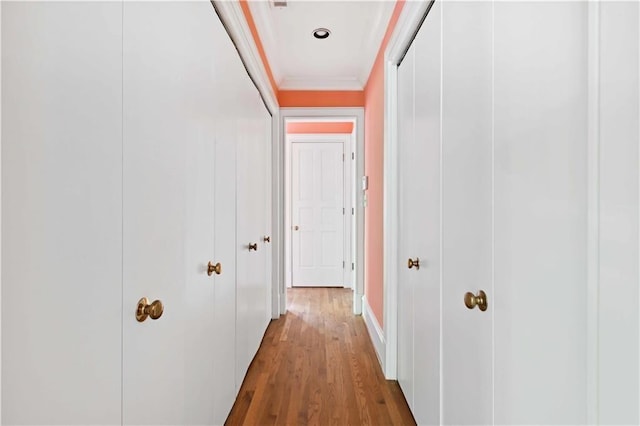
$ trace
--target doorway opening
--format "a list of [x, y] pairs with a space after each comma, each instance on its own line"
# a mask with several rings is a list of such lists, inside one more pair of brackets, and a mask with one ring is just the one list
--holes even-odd
[[279, 305], [286, 309], [291, 300], [287, 293], [304, 287], [341, 288], [352, 297], [353, 314], [361, 314], [363, 290], [363, 248], [364, 242], [362, 177], [364, 165], [362, 124], [363, 109], [341, 109], [337, 111], [315, 110], [282, 111], [281, 139], [283, 150], [283, 178], [284, 280]]

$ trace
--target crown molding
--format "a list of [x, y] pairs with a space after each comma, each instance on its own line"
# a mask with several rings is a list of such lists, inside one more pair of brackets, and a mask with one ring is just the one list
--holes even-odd
[[359, 74], [359, 79], [364, 82], [362, 86], [366, 85], [372, 70], [374, 64], [380, 50], [382, 42], [387, 31], [387, 28], [395, 7], [395, 1], [385, 1], [376, 3], [379, 5], [378, 13], [371, 27], [371, 33], [379, 36], [377, 43], [373, 43], [368, 39], [363, 41], [361, 48], [364, 60]]
[[276, 36], [270, 15], [271, 1], [249, 1], [248, 3], [256, 26], [258, 31], [263, 48], [268, 59], [270, 68], [276, 84], [280, 84], [282, 77], [282, 73], [279, 66], [278, 47]]
[[212, 0], [211, 2], [233, 42], [250, 76], [254, 82], [267, 107], [274, 116], [278, 114], [279, 110], [279, 105], [277, 99], [277, 94], [272, 86], [249, 27], [244, 15], [241, 7], [239, 1]]

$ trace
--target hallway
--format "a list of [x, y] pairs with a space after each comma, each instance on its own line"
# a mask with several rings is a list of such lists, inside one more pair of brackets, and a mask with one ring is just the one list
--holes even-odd
[[235, 425], [292, 424], [348, 425], [407, 425], [415, 423], [397, 383], [385, 380], [362, 318], [351, 314], [351, 291], [346, 289], [312, 288], [288, 289], [287, 298], [288, 313], [269, 325], [261, 346], [247, 374], [226, 424]]

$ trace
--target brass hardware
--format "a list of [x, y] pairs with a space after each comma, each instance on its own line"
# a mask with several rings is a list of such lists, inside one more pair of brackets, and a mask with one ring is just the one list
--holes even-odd
[[215, 272], [217, 276], [221, 274], [221, 265], [219, 262], [214, 265], [211, 261], [208, 264], [207, 275], [210, 276]]
[[417, 269], [415, 270], [419, 270], [420, 266], [420, 262], [419, 258], [414, 259], [416, 260], [408, 259], [408, 268], [411, 269], [414, 267]]
[[248, 246], [249, 251], [257, 251], [258, 247], [257, 248], [257, 243], [250, 243]]
[[162, 316], [164, 308], [162, 302], [159, 300], [155, 300], [150, 304], [148, 298], [144, 297], [139, 300], [137, 307], [136, 314], [136, 318], [138, 322], [143, 322], [149, 317], [154, 320], [156, 320]]
[[477, 306], [482, 311], [487, 311], [487, 299], [485, 291], [480, 290], [477, 295], [472, 294], [474, 293], [468, 292], [466, 293], [464, 299], [465, 304], [468, 309], [473, 309]]
[[265, 236], [263, 239], [263, 240], [265, 243], [269, 243], [271, 242], [270, 237], [271, 236]]

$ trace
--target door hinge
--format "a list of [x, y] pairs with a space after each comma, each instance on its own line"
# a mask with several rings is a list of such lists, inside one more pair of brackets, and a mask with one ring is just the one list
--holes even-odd
[[343, 261], [343, 270], [345, 267], [345, 261]]
[[343, 152], [343, 163], [345, 160], [345, 155]]
[[353, 271], [355, 267], [354, 263], [352, 263], [351, 266], [351, 270]]
[[352, 215], [354, 215], [354, 209], [352, 206], [351, 211]]
[[345, 209], [343, 206], [343, 216], [345, 213]]
[[355, 158], [355, 153], [352, 152], [352, 153], [351, 157], [353, 161]]

